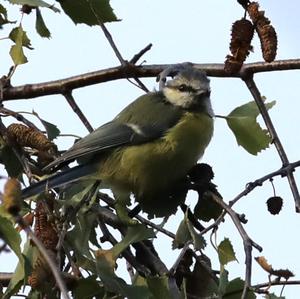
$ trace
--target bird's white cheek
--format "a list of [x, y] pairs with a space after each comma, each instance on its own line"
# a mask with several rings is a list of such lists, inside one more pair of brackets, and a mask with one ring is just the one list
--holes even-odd
[[191, 98], [188, 92], [180, 92], [177, 90], [172, 89], [168, 88], [165, 88], [164, 91], [163, 90], [165, 96], [169, 102], [176, 106], [179, 106], [184, 108], [189, 106], [192, 101], [192, 96]]

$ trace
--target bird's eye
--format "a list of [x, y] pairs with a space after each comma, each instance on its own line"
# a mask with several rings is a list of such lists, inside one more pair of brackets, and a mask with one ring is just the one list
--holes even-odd
[[188, 86], [184, 84], [181, 84], [178, 88], [179, 91], [188, 91]]

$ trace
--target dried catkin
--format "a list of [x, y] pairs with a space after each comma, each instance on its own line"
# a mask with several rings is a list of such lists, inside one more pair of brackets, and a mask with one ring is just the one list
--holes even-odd
[[271, 24], [271, 21], [265, 16], [265, 12], [259, 10], [259, 5], [257, 2], [253, 2], [248, 5], [247, 10], [248, 13], [255, 26], [255, 28], [258, 34], [261, 44], [262, 53], [263, 57], [266, 62], [271, 62], [275, 60], [277, 52], [277, 43], [278, 45], [277, 35], [275, 29]]
[[13, 215], [17, 215], [21, 209], [22, 202], [21, 195], [21, 186], [19, 181], [15, 178], [11, 178], [9, 179], [8, 179], [4, 186], [3, 199], [3, 205], [5, 210], [9, 213]]
[[243, 64], [246, 58], [249, 54], [251, 49], [252, 49], [251, 44], [254, 32], [254, 26], [250, 21], [245, 19], [241, 19], [233, 23], [232, 27], [231, 36], [230, 47], [231, 55], [227, 55], [225, 63], [225, 71], [229, 73], [234, 73], [239, 71]]
[[9, 138], [13, 140], [18, 144], [22, 146], [30, 147], [41, 151], [45, 151], [52, 150], [56, 151], [56, 145], [54, 144], [49, 140], [47, 138], [44, 134], [32, 128], [30, 128], [22, 124], [11, 124], [11, 125], [7, 127], [7, 130]]

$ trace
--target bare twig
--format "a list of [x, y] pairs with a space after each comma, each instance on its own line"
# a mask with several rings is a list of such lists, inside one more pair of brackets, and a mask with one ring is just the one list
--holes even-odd
[[149, 44], [139, 52], [133, 56], [131, 60], [130, 59], [129, 63], [134, 64], [136, 64], [139, 59], [148, 51], [152, 48], [152, 43]]
[[213, 200], [217, 203], [228, 213], [237, 229], [238, 229], [239, 233], [243, 240], [244, 245], [245, 257], [246, 270], [245, 277], [245, 282], [243, 292], [241, 299], [245, 299], [249, 288], [251, 285], [251, 280], [252, 258], [252, 247], [255, 247], [257, 250], [262, 251], [262, 247], [255, 243], [248, 235], [241, 223], [238, 216], [234, 210], [222, 200], [218, 197], [213, 194], [212, 195]]
[[[57, 94], [62, 94], [67, 90], [71, 90], [100, 83], [121, 79], [139, 77], [137, 78], [148, 77], [155, 77], [163, 70], [171, 66], [169, 64], [163, 64], [159, 65], [144, 65], [136, 66], [130, 65], [120, 66], [83, 74], [59, 80], [52, 81], [34, 84], [29, 84], [13, 87], [6, 87], [3, 91], [3, 101], [22, 99], [30, 99], [43, 96]], [[244, 64], [240, 72], [231, 76], [224, 71], [224, 64], [192, 64], [195, 68], [200, 69], [206, 72], [208, 76], [221, 77], [235, 77], [239, 78], [243, 76], [247, 73], [254, 73], [300, 69], [300, 59], [293, 59], [291, 60], [280, 60], [270, 63], [259, 62], [248, 64]]]
[[[124, 66], [129, 65], [128, 61], [124, 60], [113, 39], [111, 35], [104, 24], [99, 20], [98, 16], [94, 13], [104, 34], [112, 48], [117, 57], [123, 67]], [[133, 77], [137, 84], [137, 85], [130, 81], [128, 77], [127, 78], [130, 83], [132, 83], [146, 92], [148, 92], [148, 91], [147, 87], [143, 84], [141, 80], [135, 76]]]
[[171, 267], [169, 271], [169, 275], [172, 276], [174, 275], [177, 269], [179, 264], [183, 258], [189, 248], [190, 244], [192, 244], [192, 243], [191, 239], [190, 241], [186, 242], [180, 253], [172, 267]]
[[90, 133], [94, 130], [90, 123], [83, 113], [79, 107], [76, 103], [71, 91], [67, 91], [63, 93], [63, 94], [69, 104], [73, 110], [77, 115], [82, 122]]
[[140, 221], [140, 222], [149, 226], [153, 228], [159, 232], [160, 232], [173, 239], [175, 238], [175, 234], [165, 229], [159, 225], [157, 225], [143, 217], [139, 215], [137, 215], [134, 217]]
[[21, 122], [22, 122], [29, 127], [34, 129], [38, 131], [40, 131], [35, 125], [21, 114], [17, 112], [11, 110], [3, 107], [0, 108], [0, 113], [2, 113], [6, 115], [7, 116], [11, 116], [15, 118], [17, 120]]
[[287, 285], [300, 285], [300, 280], [288, 280], [280, 281], [277, 279], [275, 279], [275, 280], [264, 283], [257, 284], [252, 286], [255, 292], [258, 289], [266, 288], [270, 286]]
[[[114, 52], [122, 66], [124, 66], [129, 65], [128, 61], [127, 61], [122, 57], [121, 53], [118, 49], [112, 37], [112, 36], [102, 21], [99, 17], [97, 13], [95, 12], [94, 8], [90, 2], [89, 3], [90, 7], [94, 15], [97, 20], [98, 24], [102, 30], [105, 36]], [[145, 85], [141, 82], [141, 80], [136, 77], [134, 77], [134, 78], [137, 83], [137, 85], [135, 84], [133, 84], [145, 91], [148, 92], [148, 90]], [[127, 78], [129, 77], [126, 77], [131, 84], [132, 82]]]
[[50, 269], [61, 292], [64, 299], [70, 299], [68, 295], [68, 291], [66, 287], [61, 274], [59, 270], [48, 253], [42, 242], [39, 240], [31, 229], [25, 222], [22, 217], [18, 215], [15, 218], [16, 221], [23, 229], [31, 239], [37, 247], [45, 259]]
[[155, 274], [162, 275], [168, 273], [168, 269], [164, 263], [162, 262], [160, 258], [155, 255], [143, 242], [139, 242], [137, 243], [133, 243], [132, 246], [138, 251], [142, 252], [144, 257], [143, 260], [148, 263], [151, 264], [151, 268], [152, 272], [154, 269]]
[[245, 196], [251, 192], [255, 188], [263, 185], [263, 183], [277, 176], [286, 176], [287, 173], [290, 172], [294, 171], [296, 168], [300, 166], [300, 160], [295, 162], [294, 162], [287, 165], [281, 168], [262, 177], [254, 181], [247, 184], [245, 189], [232, 200], [229, 202], [229, 206], [232, 206], [239, 200], [244, 196]]
[[126, 63], [117, 47], [110, 33], [107, 29], [103, 22], [98, 18], [97, 14], [94, 13], [96, 18], [97, 18], [99, 25], [101, 28], [105, 36], [114, 52], [117, 57], [122, 66], [126, 65]]
[[[255, 101], [263, 118], [266, 125], [271, 136], [273, 142], [276, 148], [282, 162], [283, 167], [289, 165], [289, 161], [287, 155], [283, 146], [279, 138], [272, 121], [262, 99], [260, 92], [255, 83], [252, 75], [243, 77], [243, 78]], [[289, 171], [286, 173], [288, 180], [295, 202], [296, 212], [300, 213], [300, 196], [296, 182], [294, 176], [292, 172]]]
[[[139, 215], [137, 215], [134, 217], [140, 221], [140, 222], [149, 226], [164, 234], [169, 237], [173, 239], [175, 238], [175, 234], [165, 229], [159, 225], [157, 225], [150, 221]], [[111, 217], [104, 222], [109, 223], [110, 220], [110, 224], [116, 224], [117, 226], [121, 224], [121, 223], [118, 217], [114, 214], [106, 209], [102, 207], [97, 207], [98, 212], [103, 216], [101, 217], [107, 217], [109, 212], [110, 213], [114, 216], [115, 216], [113, 222]], [[108, 205], [113, 206], [114, 206], [115, 201], [110, 197], [106, 194], [99, 192], [100, 199], [107, 203]], [[129, 209], [128, 212], [130, 213]]]

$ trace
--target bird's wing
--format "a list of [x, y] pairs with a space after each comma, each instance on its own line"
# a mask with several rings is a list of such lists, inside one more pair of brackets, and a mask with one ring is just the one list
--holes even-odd
[[[89, 156], [93, 154], [99, 153], [109, 149], [124, 145], [135, 145], [145, 143], [160, 137], [163, 136], [166, 131], [177, 122], [181, 115], [181, 112], [176, 110], [171, 114], [166, 112], [171, 108], [166, 106], [171, 104], [163, 103], [161, 93], [157, 93], [156, 97], [149, 97], [148, 94], [141, 97], [127, 107], [112, 121], [105, 124], [77, 142], [68, 150], [55, 160], [45, 167], [45, 170], [49, 170], [68, 163], [78, 158]], [[157, 118], [157, 113], [163, 113], [164, 117]], [[130, 111], [135, 112], [137, 107], [140, 115], [136, 115]], [[153, 100], [157, 102], [153, 110]], [[151, 105], [151, 110], [149, 105]]]

